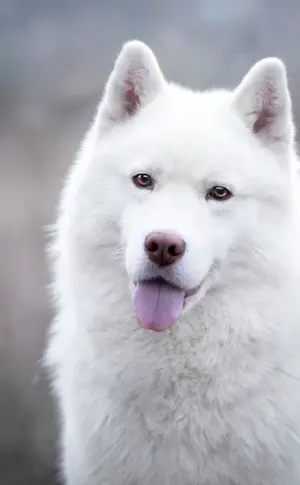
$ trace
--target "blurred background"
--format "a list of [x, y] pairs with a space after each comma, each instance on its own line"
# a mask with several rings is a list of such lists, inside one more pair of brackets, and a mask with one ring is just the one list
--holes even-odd
[[68, 167], [93, 114], [114, 60], [123, 42], [135, 38], [145, 41], [154, 49], [167, 77], [195, 88], [234, 86], [253, 63], [264, 56], [280, 56], [287, 64], [296, 122], [300, 120], [300, 55], [300, 0], [151, 0], [0, 0], [0, 281], [0, 485], [53, 485], [57, 483], [57, 463], [55, 414], [46, 379], [40, 364], [47, 328], [51, 319], [51, 309], [46, 289], [48, 277], [44, 253], [45, 241], [45, 227], [54, 221], [58, 196]]

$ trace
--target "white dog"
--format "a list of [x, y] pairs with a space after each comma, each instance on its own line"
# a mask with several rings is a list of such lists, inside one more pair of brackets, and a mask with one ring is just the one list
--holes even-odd
[[297, 162], [294, 146], [294, 131], [285, 68], [280, 60], [271, 58], [260, 61], [252, 68], [235, 91], [194, 92], [166, 81], [151, 50], [141, 42], [131, 41], [123, 47], [108, 82], [94, 122], [84, 141], [63, 193], [54, 246], [54, 284], [57, 312], [46, 357], [53, 376], [54, 390], [59, 402], [61, 421], [62, 474], [67, 485], [300, 485], [300, 252]]

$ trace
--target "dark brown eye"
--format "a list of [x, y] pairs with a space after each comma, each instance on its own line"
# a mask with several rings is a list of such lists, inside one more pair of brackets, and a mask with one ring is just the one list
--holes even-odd
[[207, 199], [213, 199], [217, 201], [223, 201], [229, 199], [232, 195], [232, 194], [226, 187], [222, 186], [215, 186], [207, 193], [206, 198]]
[[135, 185], [139, 188], [145, 188], [149, 189], [153, 188], [154, 184], [154, 182], [151, 176], [145, 173], [134, 175], [132, 179]]

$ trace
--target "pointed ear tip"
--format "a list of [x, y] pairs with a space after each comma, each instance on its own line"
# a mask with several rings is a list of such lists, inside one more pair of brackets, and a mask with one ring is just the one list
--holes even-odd
[[280, 59], [276, 57], [269, 57], [261, 60], [257, 62], [254, 66], [258, 70], [268, 73], [274, 73], [274, 75], [282, 75], [286, 78], [286, 67], [283, 61]]
[[139, 58], [142, 56], [146, 55], [153, 54], [151, 50], [144, 42], [137, 40], [129, 40], [123, 44], [120, 55], [125, 55], [126, 57], [129, 56], [135, 58]]

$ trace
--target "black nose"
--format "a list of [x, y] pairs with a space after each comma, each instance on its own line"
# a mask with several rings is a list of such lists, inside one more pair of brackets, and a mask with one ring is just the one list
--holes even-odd
[[148, 235], [145, 240], [144, 244], [145, 250], [150, 260], [154, 263], [160, 266], [166, 266], [174, 263], [180, 259], [183, 255], [185, 253], [186, 245], [185, 241], [176, 235], [162, 232], [153, 232]]

